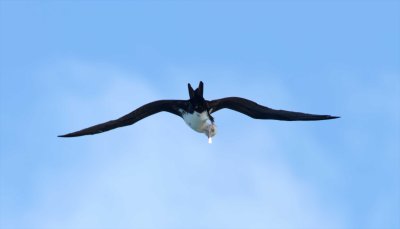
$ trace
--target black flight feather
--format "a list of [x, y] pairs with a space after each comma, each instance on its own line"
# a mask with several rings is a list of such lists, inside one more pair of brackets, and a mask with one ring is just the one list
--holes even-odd
[[155, 101], [142, 106], [128, 114], [117, 119], [113, 120], [103, 123], [87, 128], [78, 131], [63, 135], [57, 137], [76, 137], [86, 135], [91, 135], [100, 133], [111, 130], [117, 128], [126, 126], [131, 125], [142, 119], [159, 112], [165, 111], [176, 115], [180, 116], [179, 109], [187, 107], [187, 101], [183, 100], [158, 100], [160, 101]]
[[268, 119], [288, 121], [308, 121], [323, 120], [339, 118], [339, 117], [327, 115], [319, 115], [296, 112], [281, 110], [275, 110], [258, 104], [250, 100], [238, 97], [229, 97], [225, 98], [214, 100], [208, 102], [211, 114], [221, 109], [227, 108], [242, 113], [255, 119]]

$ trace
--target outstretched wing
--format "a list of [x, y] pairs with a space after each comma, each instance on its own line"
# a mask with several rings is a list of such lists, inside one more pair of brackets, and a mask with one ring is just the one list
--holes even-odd
[[229, 97], [225, 98], [209, 101], [210, 114], [222, 109], [226, 108], [237, 111], [251, 117], [255, 119], [268, 119], [288, 121], [305, 121], [322, 120], [339, 118], [339, 117], [327, 115], [319, 115], [288, 111], [282, 110], [275, 110], [258, 104], [252, 101], [243, 98], [235, 97]]
[[79, 131], [63, 135], [57, 137], [76, 137], [86, 135], [91, 135], [100, 133], [111, 130], [117, 128], [126, 126], [131, 125], [142, 119], [159, 112], [165, 111], [176, 115], [180, 116], [179, 109], [185, 107], [188, 101], [180, 100], [158, 100], [160, 101], [155, 101], [142, 106], [128, 114], [117, 119], [113, 120], [103, 123], [87, 128], [83, 129]]

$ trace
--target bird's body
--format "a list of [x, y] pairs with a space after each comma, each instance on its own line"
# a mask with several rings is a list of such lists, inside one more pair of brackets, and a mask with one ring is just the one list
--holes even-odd
[[182, 114], [182, 117], [187, 125], [193, 129], [194, 130], [200, 133], [203, 133], [205, 129], [206, 129], [208, 124], [210, 124], [211, 120], [210, 120], [206, 111], [204, 111], [201, 113], [199, 113], [195, 111], [193, 113], [189, 113], [181, 109], [179, 110]]
[[216, 133], [216, 127], [214, 120], [211, 114], [221, 109], [227, 108], [242, 113], [255, 119], [269, 119], [287, 121], [311, 121], [332, 119], [339, 118], [335, 116], [307, 114], [305, 113], [280, 110], [275, 110], [258, 104], [252, 101], [243, 98], [235, 97], [230, 97], [208, 101], [203, 98], [203, 82], [200, 82], [199, 87], [195, 90], [188, 84], [190, 100], [160, 100], [149, 103], [142, 106], [128, 114], [117, 119], [100, 124], [75, 132], [59, 136], [60, 137], [76, 137], [86, 135], [91, 135], [101, 133], [113, 129], [133, 124], [142, 119], [159, 112], [165, 111], [181, 117], [186, 123], [190, 127], [194, 130], [200, 133], [204, 133], [209, 139], [209, 143], [211, 143], [211, 139]]
[[187, 125], [192, 129], [196, 131], [197, 132], [206, 134], [209, 140], [207, 142], [212, 143], [212, 137], [214, 137], [216, 133], [216, 126], [210, 119], [207, 111], [204, 111], [200, 113], [196, 111], [192, 112], [194, 113], [189, 113], [181, 109], [179, 110], [182, 114], [182, 117]]

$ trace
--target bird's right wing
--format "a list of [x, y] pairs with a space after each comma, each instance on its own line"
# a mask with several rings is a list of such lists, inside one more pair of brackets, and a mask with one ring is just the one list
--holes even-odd
[[319, 115], [296, 112], [281, 110], [275, 110], [258, 104], [252, 101], [243, 98], [235, 97], [228, 97], [225, 98], [214, 100], [208, 102], [211, 113], [215, 112], [221, 109], [226, 108], [237, 111], [251, 117], [255, 119], [268, 119], [288, 121], [307, 121], [322, 120], [338, 118], [339, 117], [327, 115]]
[[142, 119], [159, 112], [165, 111], [176, 115], [180, 116], [179, 109], [187, 107], [187, 101], [183, 100], [158, 100], [160, 101], [155, 101], [142, 106], [128, 114], [117, 119], [113, 120], [103, 123], [97, 125], [64, 135], [60, 135], [59, 137], [76, 137], [86, 135], [91, 135], [100, 133], [124, 126], [131, 125]]

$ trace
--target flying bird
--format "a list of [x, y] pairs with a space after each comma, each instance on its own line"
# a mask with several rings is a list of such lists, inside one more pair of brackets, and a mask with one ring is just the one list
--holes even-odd
[[140, 107], [128, 114], [117, 119], [89, 127], [78, 131], [63, 135], [57, 137], [74, 137], [97, 134], [117, 128], [134, 124], [140, 120], [152, 115], [163, 111], [168, 112], [183, 118], [186, 124], [194, 130], [200, 133], [204, 133], [208, 138], [208, 142], [211, 143], [213, 138], [217, 133], [217, 129], [214, 118], [211, 114], [225, 108], [239, 112], [255, 119], [266, 119], [288, 121], [313, 121], [340, 118], [336, 116], [311, 114], [281, 110], [277, 110], [266, 107], [244, 98], [236, 97], [228, 97], [209, 101], [204, 99], [203, 94], [203, 83], [201, 80], [198, 87], [195, 91], [189, 83], [188, 86], [190, 100], [160, 100], [151, 102]]

